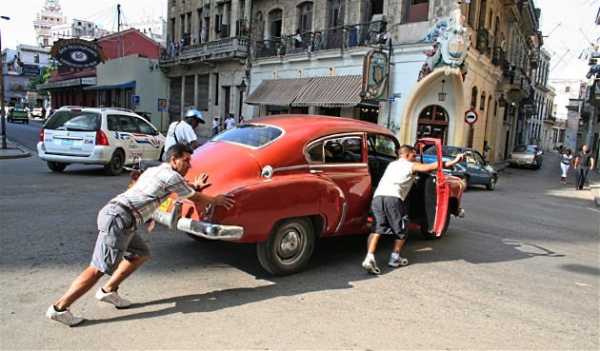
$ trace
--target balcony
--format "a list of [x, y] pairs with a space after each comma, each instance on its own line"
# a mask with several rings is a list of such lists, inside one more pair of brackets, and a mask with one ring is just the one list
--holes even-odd
[[493, 64], [502, 68], [503, 68], [503, 70], [507, 68], [508, 63], [506, 60], [506, 56], [503, 49], [500, 47], [494, 47], [492, 51], [492, 64]]
[[229, 60], [233, 59], [246, 58], [248, 54], [248, 40], [244, 37], [233, 37], [231, 38], [226, 38], [199, 44], [178, 46], [172, 45], [161, 55], [160, 63], [162, 67], [168, 67], [181, 64], [187, 64], [199, 62], [211, 62]]
[[382, 35], [385, 31], [386, 21], [375, 21], [373, 22], [338, 27], [329, 29], [288, 35], [284, 35], [268, 40], [254, 42], [254, 55], [257, 59], [298, 54], [309, 54], [324, 50], [343, 50], [358, 47], [364, 47], [383, 43]]

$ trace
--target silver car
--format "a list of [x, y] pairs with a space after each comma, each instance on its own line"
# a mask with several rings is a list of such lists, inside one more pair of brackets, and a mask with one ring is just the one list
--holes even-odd
[[543, 151], [536, 145], [520, 145], [515, 147], [509, 158], [508, 162], [510, 166], [515, 167], [528, 167], [532, 168], [537, 169], [541, 168], [543, 161]]

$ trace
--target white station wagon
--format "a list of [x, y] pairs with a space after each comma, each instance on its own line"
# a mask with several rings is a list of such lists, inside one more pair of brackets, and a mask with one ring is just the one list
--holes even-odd
[[155, 127], [140, 116], [128, 110], [115, 108], [87, 108], [68, 106], [59, 109], [47, 120], [40, 132], [40, 137], [37, 147], [39, 157], [47, 163], [49, 168], [55, 172], [61, 172], [70, 164], [93, 164], [104, 165], [106, 173], [110, 175], [117, 175], [121, 173], [125, 165], [133, 164], [139, 160], [159, 160], [162, 155], [165, 138]]

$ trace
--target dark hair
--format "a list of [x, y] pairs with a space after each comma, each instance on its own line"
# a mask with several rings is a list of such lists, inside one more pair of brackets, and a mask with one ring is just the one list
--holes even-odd
[[172, 146], [167, 150], [166, 155], [166, 161], [170, 161], [172, 157], [178, 159], [184, 157], [185, 154], [192, 154], [193, 152], [192, 148], [189, 146], [185, 144], [177, 143]]
[[415, 148], [413, 146], [406, 144], [403, 145], [399, 147], [398, 153], [399, 155], [406, 154], [410, 153], [415, 151]]

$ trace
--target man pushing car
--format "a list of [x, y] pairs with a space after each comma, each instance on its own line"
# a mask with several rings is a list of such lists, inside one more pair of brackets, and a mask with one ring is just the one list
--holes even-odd
[[[430, 172], [438, 169], [438, 163], [423, 164], [416, 162], [416, 149], [409, 145], [404, 145], [399, 148], [399, 158], [388, 165], [375, 191], [371, 207], [374, 217], [374, 229], [368, 240], [367, 254], [361, 266], [368, 272], [374, 274], [381, 274], [377, 264], [374, 256], [380, 235], [391, 236], [396, 239], [388, 264], [391, 268], [408, 265], [408, 260], [400, 256], [400, 252], [406, 240], [408, 220], [408, 210], [405, 202], [414, 182], [417, 172]], [[463, 155], [459, 153], [454, 160], [444, 163], [442, 167], [450, 167], [462, 161]]]
[[65, 294], [47, 309], [46, 317], [69, 326], [76, 326], [85, 320], [73, 315], [68, 308], [79, 298], [93, 287], [104, 274], [112, 275], [106, 284], [96, 292], [95, 297], [100, 301], [112, 304], [117, 308], [128, 308], [132, 303], [121, 297], [117, 291], [121, 283], [150, 257], [149, 248], [140, 235], [135, 232], [137, 228], [150, 220], [153, 213], [167, 197], [174, 193], [196, 203], [201, 207], [208, 203], [230, 209], [235, 201], [228, 195], [219, 195], [211, 197], [200, 192], [209, 185], [206, 173], [190, 183], [183, 178], [191, 167], [191, 151], [188, 145], [176, 144], [166, 151], [166, 161], [159, 166], [147, 169], [132, 187], [114, 198], [100, 210], [97, 221], [99, 232], [90, 264], [73, 282]]

